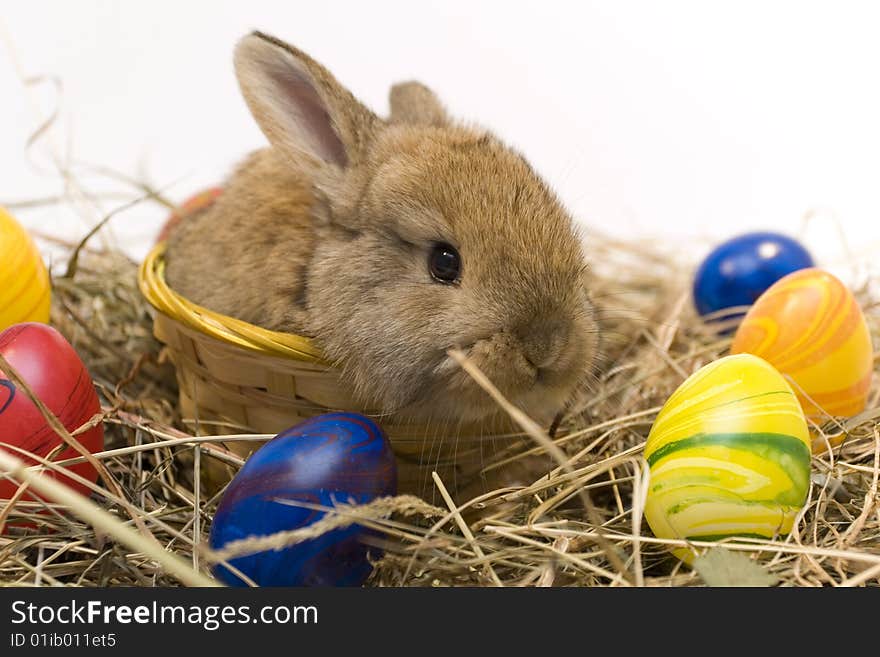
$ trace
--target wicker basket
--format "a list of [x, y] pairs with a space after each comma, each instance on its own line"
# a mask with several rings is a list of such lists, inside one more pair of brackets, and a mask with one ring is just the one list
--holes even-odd
[[[164, 244], [156, 245], [139, 268], [139, 289], [155, 309], [154, 334], [164, 345], [175, 367], [178, 381], [180, 410], [186, 422], [193, 423], [199, 435], [250, 432], [275, 434], [311, 416], [336, 410], [346, 410], [374, 416], [386, 432], [398, 457], [400, 492], [423, 493], [432, 487], [430, 472], [435, 469], [451, 489], [476, 491], [480, 486], [479, 470], [492, 454], [504, 445], [503, 436], [510, 435], [511, 425], [503, 420], [490, 426], [458, 424], [442, 426], [408, 423], [382, 417], [357, 403], [338, 370], [323, 361], [320, 351], [306, 337], [270, 331], [198, 306], [173, 291], [164, 280]], [[224, 483], [232, 474], [216, 462], [207, 474], [212, 483]], [[254, 442], [230, 441], [226, 446], [244, 456], [256, 448]]]

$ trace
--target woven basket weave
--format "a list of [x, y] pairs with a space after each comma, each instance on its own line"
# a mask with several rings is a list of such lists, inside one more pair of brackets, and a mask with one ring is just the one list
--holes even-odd
[[[492, 451], [501, 446], [500, 436], [511, 429], [507, 422], [492, 425], [429, 425], [388, 421], [358, 404], [338, 371], [323, 360], [320, 351], [309, 339], [297, 335], [275, 332], [202, 308], [174, 292], [164, 280], [164, 244], [160, 243], [149, 253], [139, 269], [139, 287], [156, 311], [153, 334], [162, 342], [175, 367], [179, 386], [180, 411], [187, 422], [194, 422], [199, 434], [249, 432], [275, 434], [311, 416], [336, 410], [346, 410], [374, 416], [386, 432], [397, 455], [400, 492], [422, 493], [431, 484], [430, 471], [436, 470], [450, 488], [461, 489], [477, 478], [477, 473]], [[207, 473], [211, 482], [220, 484], [231, 475], [216, 462]], [[226, 446], [244, 456], [258, 447], [253, 442], [231, 441]]]

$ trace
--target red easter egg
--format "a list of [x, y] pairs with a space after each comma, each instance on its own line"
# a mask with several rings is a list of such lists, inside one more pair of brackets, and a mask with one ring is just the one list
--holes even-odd
[[167, 239], [171, 231], [183, 220], [187, 217], [197, 213], [209, 207], [223, 191], [220, 187], [213, 187], [204, 190], [190, 197], [182, 204], [177, 208], [171, 212], [156, 239], [156, 244]]
[[[39, 323], [18, 323], [0, 333], [0, 352], [36, 395], [70, 432], [77, 429], [100, 411], [100, 403], [91, 378], [83, 363], [70, 343], [55, 328]], [[0, 442], [15, 446], [44, 458], [63, 442], [27, 395], [12, 382], [4, 372], [0, 371]], [[76, 438], [90, 452], [102, 451], [104, 443], [103, 426], [99, 424]], [[67, 466], [72, 471], [93, 482], [97, 480], [97, 472], [88, 462]], [[86, 487], [64, 475], [47, 469], [44, 473], [85, 494], [90, 493]], [[7, 479], [0, 479], [0, 499], [10, 499], [19, 486]], [[52, 458], [60, 460], [81, 456], [74, 448], [68, 447]], [[4, 449], [9, 453], [29, 463], [37, 462], [13, 450]], [[22, 499], [35, 500], [35, 496], [27, 492]]]

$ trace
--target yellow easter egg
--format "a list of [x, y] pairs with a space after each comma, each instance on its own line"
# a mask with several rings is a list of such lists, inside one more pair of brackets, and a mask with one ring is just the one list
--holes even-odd
[[831, 416], [852, 416], [864, 410], [871, 382], [873, 361], [871, 337], [866, 320], [854, 296], [840, 280], [824, 270], [811, 268], [798, 271], [783, 277], [761, 295], [745, 316], [734, 337], [730, 353], [749, 353], [762, 357], [793, 381], [793, 387], [807, 417], [821, 425]]
[[0, 207], [0, 332], [13, 324], [31, 321], [47, 323], [49, 319], [50, 303], [50, 283], [48, 273], [39, 251], [28, 233], [4, 208]]
[[[789, 384], [769, 363], [753, 355], [741, 354], [718, 359], [695, 372], [672, 394], [659, 413], [648, 436], [644, 454], [651, 472], [644, 514], [654, 534], [661, 538], [714, 541], [733, 536], [770, 538], [788, 534], [807, 497], [811, 461], [809, 433], [803, 412]], [[694, 553], [688, 548], [675, 548], [672, 552], [689, 564]]]

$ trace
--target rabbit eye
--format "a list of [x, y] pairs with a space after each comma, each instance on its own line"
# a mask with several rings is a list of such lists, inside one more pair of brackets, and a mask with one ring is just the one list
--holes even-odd
[[449, 244], [441, 243], [433, 246], [429, 255], [428, 263], [431, 276], [440, 283], [449, 284], [457, 282], [460, 278], [461, 266], [461, 259], [456, 249]]

